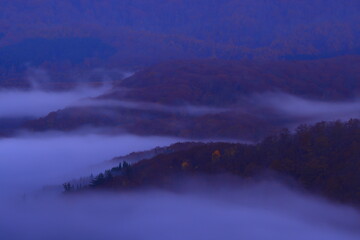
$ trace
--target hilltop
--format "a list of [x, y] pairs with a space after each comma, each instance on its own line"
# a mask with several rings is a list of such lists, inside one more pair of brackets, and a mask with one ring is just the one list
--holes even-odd
[[[82, 106], [74, 106], [53, 112], [39, 119], [27, 122], [26, 129], [37, 131], [55, 130], [68, 131], [87, 126], [113, 129], [113, 133], [122, 132], [128, 132], [143, 135], [165, 135], [189, 138], [215, 138], [238, 139], [254, 141], [260, 140], [264, 137], [278, 132], [284, 128], [301, 123], [311, 122], [315, 120], [326, 120], [326, 115], [321, 119], [314, 119], [309, 116], [293, 116], [278, 110], [278, 106], [269, 104], [272, 98], [267, 96], [268, 93], [279, 94], [285, 94], [285, 100], [281, 100], [277, 105], [286, 103], [292, 97], [296, 97], [295, 101], [313, 101], [330, 103], [355, 101], [360, 91], [360, 56], [348, 56], [329, 59], [298, 61], [266, 61], [244, 60], [240, 61], [218, 60], [189, 60], [165, 62], [138, 72], [129, 78], [115, 82], [113, 88], [103, 95], [93, 99], [89, 103]], [[339, 115], [334, 111], [335, 120], [346, 116]], [[262, 102], [257, 101], [258, 96], [262, 97]]]
[[260, 143], [251, 145], [230, 143], [210, 143], [197, 146], [185, 150], [167, 153], [161, 153], [150, 159], [146, 159], [130, 165], [125, 162], [120, 168], [116, 167], [95, 177], [91, 186], [86, 187], [82, 190], [114, 190], [118, 191], [148, 187], [154, 187], [170, 189], [176, 187], [177, 181], [183, 181], [186, 177], [207, 176], [215, 176], [227, 174], [240, 176], [246, 183], [268, 178], [280, 180], [296, 188], [327, 197], [333, 200], [346, 203], [360, 204], [360, 177], [358, 173], [360, 169], [359, 159], [360, 155], [360, 121], [355, 119], [347, 122], [321, 122], [311, 126], [303, 125], [298, 127], [296, 133], [292, 134], [286, 131], [276, 136], [270, 136]]

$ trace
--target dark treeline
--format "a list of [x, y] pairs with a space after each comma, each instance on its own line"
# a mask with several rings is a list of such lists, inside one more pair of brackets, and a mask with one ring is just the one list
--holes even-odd
[[94, 188], [98, 187], [108, 182], [113, 180], [114, 177], [118, 176], [122, 176], [129, 177], [132, 173], [132, 169], [131, 164], [125, 161], [121, 161], [118, 166], [113, 168], [109, 170], [105, 170], [105, 172], [104, 173], [100, 173], [94, 177], [92, 173], [89, 177], [88, 177], [76, 179], [69, 182], [67, 182], [63, 183], [63, 187], [65, 192], [70, 192], [77, 191], [89, 188], [89, 187]]
[[223, 143], [211, 143], [198, 146], [187, 150], [166, 154], [161, 154], [151, 159], [141, 161], [131, 166], [131, 174], [122, 174], [108, 178], [96, 187], [104, 189], [130, 189], [145, 186], [171, 187], [174, 179], [183, 176], [193, 176], [207, 174], [213, 175], [224, 174], [234, 174], [248, 180], [256, 179], [269, 173], [291, 183], [313, 193], [322, 195], [336, 201], [360, 204], [360, 120], [350, 120], [346, 122], [321, 122], [312, 126], [304, 125], [299, 126], [294, 134], [286, 130], [276, 136], [269, 137], [258, 144], [254, 145]]

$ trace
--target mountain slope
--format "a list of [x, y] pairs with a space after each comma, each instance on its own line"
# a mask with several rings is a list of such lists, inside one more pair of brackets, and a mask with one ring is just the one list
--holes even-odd
[[[359, 15], [360, 7], [357, 0], [307, 0], [303, 1], [289, 0], [199, 0], [195, 1], [185, 0], [157, 0], [149, 1], [139, 0], [105, 1], [87, 0], [43, 1], [3, 0], [0, 4], [0, 53], [2, 48], [13, 47], [33, 39], [56, 41], [60, 39], [93, 38], [115, 49], [111, 58], [88, 57], [79, 69], [90, 69], [94, 67], [137, 69], [164, 61], [176, 59], [216, 57], [222, 59], [314, 59], [332, 57], [347, 54], [360, 54], [360, 20]], [[11, 66], [0, 70], [0, 85], [4, 80], [7, 86], [20, 84], [19, 78], [24, 79], [24, 73]], [[70, 67], [78, 70], [79, 66], [56, 60], [42, 62], [40, 66], [55, 73], [62, 73], [60, 65]], [[20, 60], [15, 64], [30, 65], [38, 59], [30, 50], [25, 61]], [[60, 50], [63, 44], [58, 44]], [[72, 49], [77, 50], [75, 44]], [[5, 62], [6, 66], [12, 62]], [[16, 84], [11, 82], [17, 80]]]
[[[354, 117], [358, 116], [357, 105], [351, 105], [350, 113], [335, 111], [336, 101], [340, 101], [348, 108], [347, 103], [351, 103], [359, 96], [360, 88], [360, 57], [356, 56], [329, 59], [301, 61], [247, 61], [201, 60], [175, 61], [163, 63], [139, 72], [129, 78], [117, 82], [111, 91], [81, 106], [75, 106], [53, 112], [42, 118], [27, 123], [26, 128], [37, 131], [54, 130], [73, 130], [84, 126], [105, 127], [114, 128], [113, 132], [124, 131], [143, 135], [169, 135], [187, 138], [233, 138], [257, 141], [270, 134], [275, 133], [285, 127], [290, 127], [299, 123], [330, 119], [336, 119]], [[316, 112], [302, 114], [304, 100], [307, 107], [319, 106], [318, 112], [328, 111], [327, 115], [313, 116]], [[281, 95], [272, 105], [272, 98], [268, 94], [287, 94], [283, 99]], [[284, 104], [288, 104], [285, 112], [281, 109]], [[296, 106], [300, 114], [294, 114]], [[256, 96], [262, 97], [261, 102]]]
[[305, 125], [299, 126], [295, 134], [290, 134], [286, 131], [279, 135], [273, 137], [269, 137], [260, 143], [255, 145], [234, 144], [226, 143], [210, 143], [194, 147], [188, 150], [171, 153], [160, 154], [151, 159], [141, 161], [123, 169], [113, 169], [114, 173], [121, 172], [117, 176], [106, 178], [100, 183], [93, 185], [94, 189], [113, 189], [117, 190], [132, 189], [142, 187], [160, 187], [171, 188], [176, 186], [176, 181], [188, 176], [193, 176], [228, 174], [238, 175], [249, 181], [260, 179], [265, 176], [272, 176], [288, 183], [296, 182], [297, 186], [313, 193], [320, 194], [336, 201], [360, 204], [360, 148], [360, 120], [351, 120], [347, 122], [323, 122], [310, 126]]
[[[116, 87], [130, 89], [125, 94], [125, 99], [166, 104], [185, 104], [225, 106], [238, 103], [241, 97], [257, 93], [271, 92], [278, 91], [306, 98], [332, 101], [342, 99], [351, 99], [358, 96], [360, 92], [360, 56], [347, 56], [335, 58], [305, 61], [238, 61], [212, 60], [189, 60], [166, 62], [139, 72], [131, 77], [119, 82]], [[117, 98], [114, 93], [110, 98]], [[124, 98], [123, 94], [119, 96]]]

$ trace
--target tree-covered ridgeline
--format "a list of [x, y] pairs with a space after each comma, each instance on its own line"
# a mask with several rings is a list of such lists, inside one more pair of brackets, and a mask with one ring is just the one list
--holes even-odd
[[[271, 173], [284, 179], [289, 179], [298, 186], [312, 193], [318, 194], [340, 202], [360, 204], [360, 120], [353, 119], [346, 122], [321, 122], [314, 125], [301, 125], [292, 133], [286, 130], [275, 136], [268, 137], [258, 144], [212, 143], [197, 146], [186, 150], [158, 155], [151, 159], [143, 160], [132, 165], [125, 171], [123, 166], [120, 174], [109, 178], [107, 174], [100, 178], [100, 183], [95, 186], [102, 189], [129, 189], [146, 186], [170, 187], [173, 177], [226, 174], [236, 175], [249, 180]], [[108, 173], [113, 173], [115, 169], [111, 169]]]

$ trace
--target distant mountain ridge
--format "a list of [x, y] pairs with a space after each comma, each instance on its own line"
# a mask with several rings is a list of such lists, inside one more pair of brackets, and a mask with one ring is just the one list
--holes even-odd
[[340, 101], [354, 101], [360, 92], [360, 56], [350, 56], [330, 59], [303, 61], [254, 61], [204, 60], [172, 61], [157, 65], [139, 72], [129, 78], [117, 82], [109, 92], [92, 100], [93, 104], [71, 107], [51, 113], [37, 120], [31, 121], [26, 124], [26, 128], [37, 131], [56, 130], [68, 131], [87, 126], [114, 128], [113, 132], [128, 132], [143, 135], [167, 135], [188, 138], [233, 138], [245, 140], [257, 141], [268, 135], [273, 134], [290, 125], [295, 125], [312, 119], [291, 116], [277, 111], [270, 106], [257, 105], [256, 99], [252, 101], [252, 96], [271, 92], [287, 94], [309, 100], [333, 102]]
[[[244, 96], [256, 93], [273, 92], [283, 92], [301, 97], [328, 101], [352, 99], [360, 95], [360, 56], [345, 56], [336, 58], [302, 61], [261, 61], [251, 60], [234, 61], [214, 59], [206, 60], [181, 60], [162, 63], [139, 72], [131, 77], [119, 82], [116, 87], [129, 89], [121, 98], [139, 101], [147, 101], [165, 104], [174, 104], [217, 105], [223, 107], [227, 105], [235, 104]], [[109, 94], [109, 98], [116, 98], [116, 93]]]
[[[0, 27], [1, 31], [0, 48], [20, 43], [29, 39], [94, 38], [115, 49], [113, 56], [105, 59], [88, 57], [81, 68], [104, 67], [118, 67], [124, 69], [138, 69], [165, 61], [177, 59], [193, 58], [248, 59], [318, 59], [350, 54], [360, 54], [360, 6], [358, 0], [307, 0], [303, 1], [287, 0], [176, 0], [155, 0], [151, 1], [139, 0], [111, 0], [107, 1], [85, 0], [45, 1], [3, 0], [0, 4]], [[41, 67], [57, 72], [61, 72], [56, 63], [48, 62]], [[12, 78], [17, 71], [7, 75], [7, 79]]]

